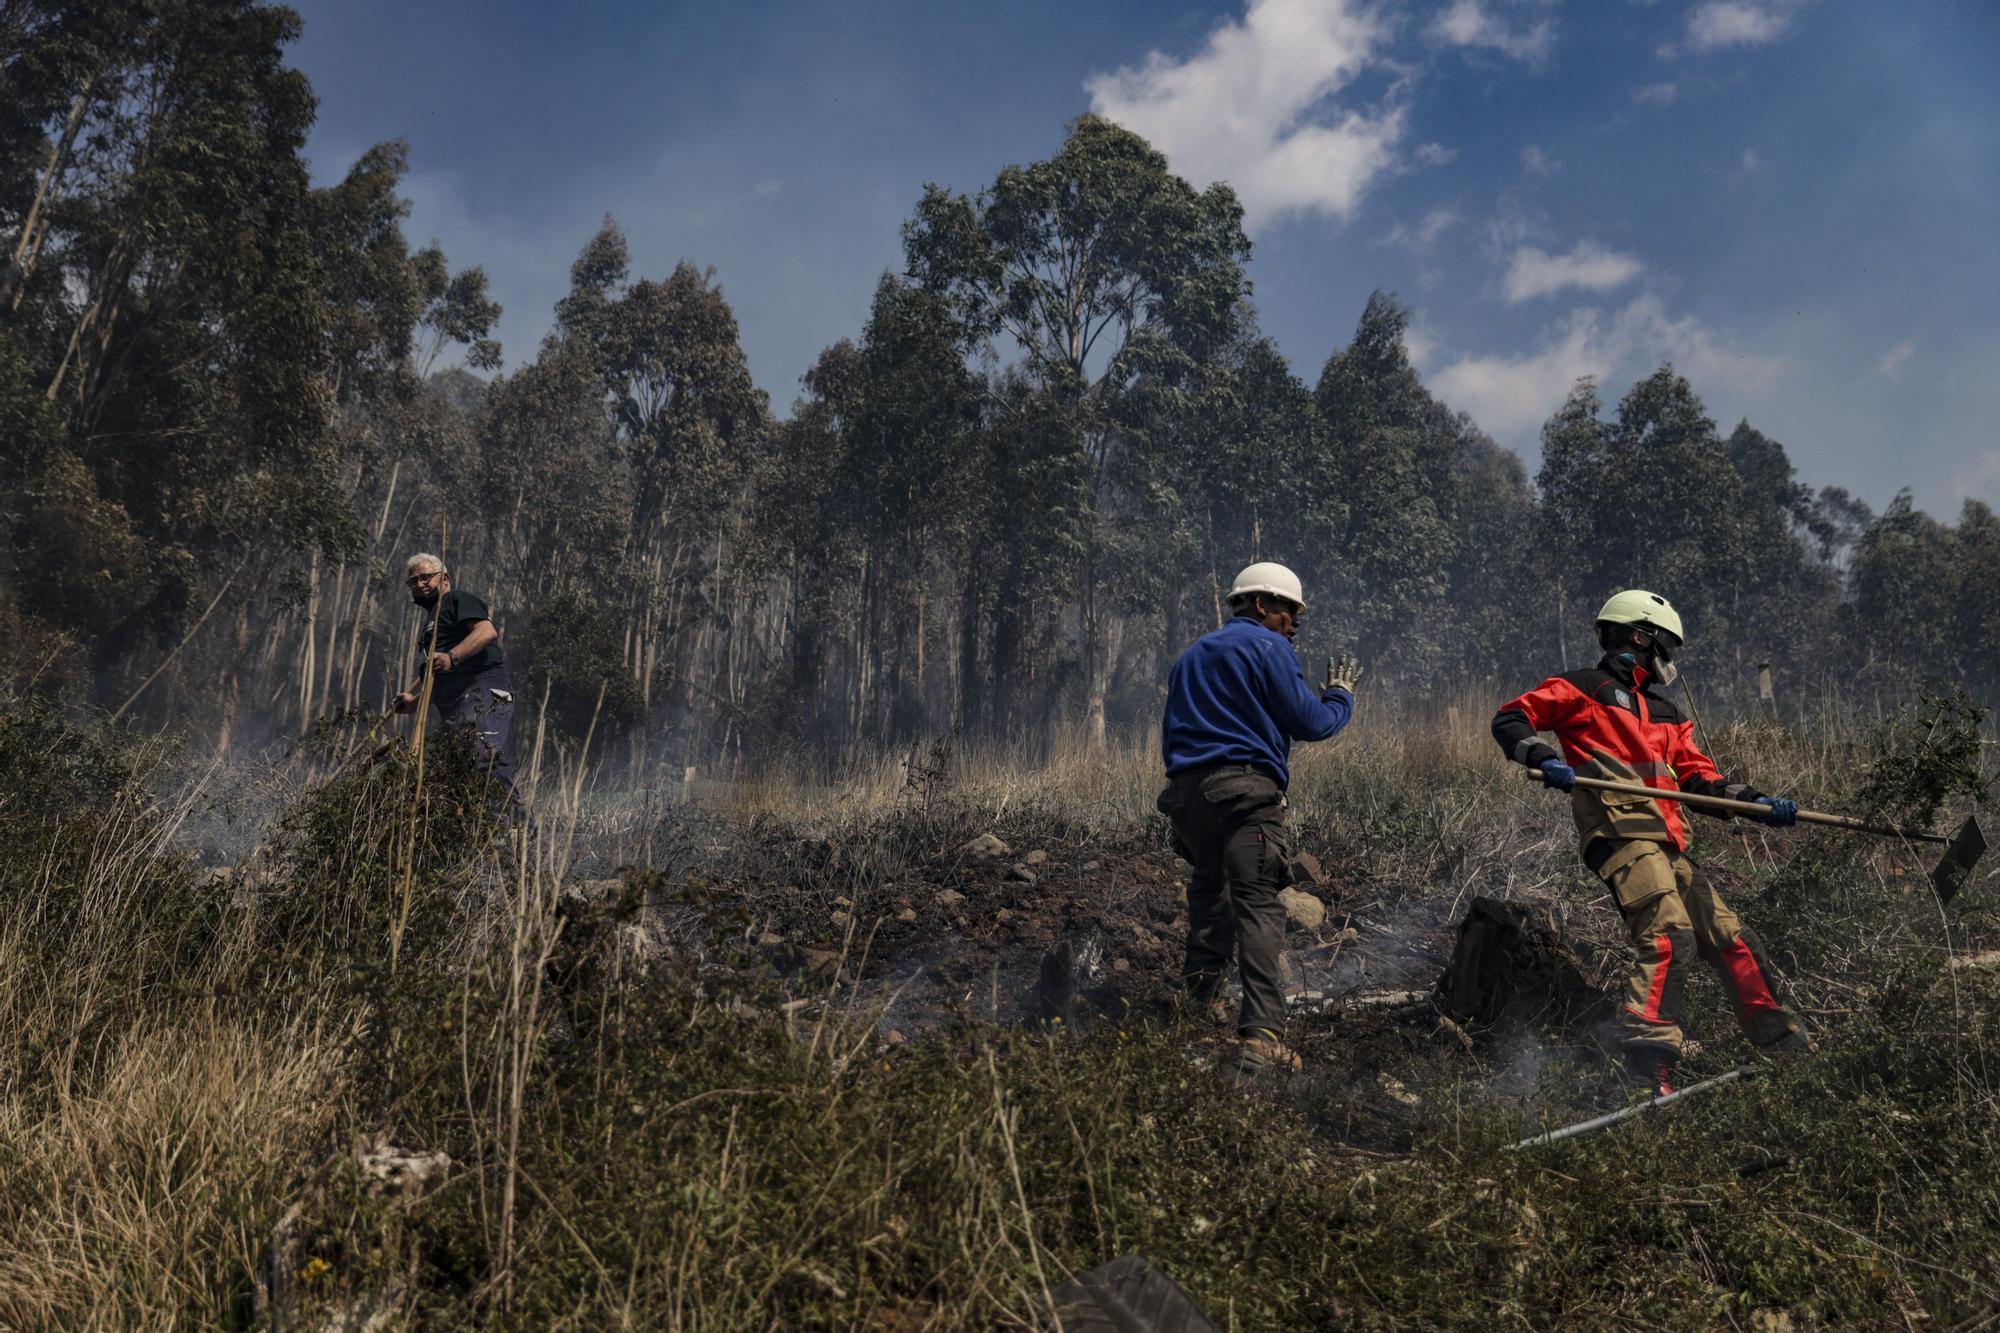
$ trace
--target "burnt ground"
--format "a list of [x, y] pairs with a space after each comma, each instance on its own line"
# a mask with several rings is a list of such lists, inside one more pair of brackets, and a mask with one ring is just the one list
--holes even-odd
[[[960, 1017], [1086, 1032], [1136, 1023], [1185, 1025], [1191, 1063], [1214, 1064], [1230, 1032], [1180, 1005], [1178, 981], [1186, 928], [1186, 866], [1147, 832], [1003, 826], [1003, 834], [911, 821], [845, 838], [835, 832], [801, 834], [766, 824], [742, 827], [690, 809], [660, 866], [590, 881], [587, 891], [643, 905], [638, 948], [707, 955], [710, 968], [768, 968], [794, 1017], [832, 1012], [873, 1021], [882, 1049], [941, 1038]], [[1324, 906], [1324, 920], [1289, 932], [1287, 989], [1295, 1005], [1287, 1038], [1308, 1060], [1285, 1091], [1339, 1143], [1374, 1152], [1406, 1146], [1429, 1088], [1449, 1083], [1548, 1117], [1588, 1115], [1631, 1098], [1593, 1036], [1602, 1012], [1597, 983], [1616, 954], [1608, 911], [1585, 919], [1597, 937], [1575, 937], [1548, 905], [1536, 905], [1530, 951], [1546, 948], [1556, 967], [1529, 969], [1496, 1007], [1453, 1014], [1439, 987], [1475, 888], [1438, 892], [1370, 880], [1336, 870], [1297, 887]]]

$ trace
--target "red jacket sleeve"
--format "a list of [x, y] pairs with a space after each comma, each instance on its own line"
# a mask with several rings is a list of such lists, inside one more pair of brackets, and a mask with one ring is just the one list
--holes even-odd
[[1510, 759], [1535, 769], [1548, 759], [1562, 757], [1559, 751], [1536, 737], [1538, 731], [1553, 731], [1560, 737], [1579, 710], [1589, 704], [1588, 698], [1569, 680], [1559, 676], [1549, 678], [1533, 689], [1502, 705], [1492, 721], [1492, 735]]

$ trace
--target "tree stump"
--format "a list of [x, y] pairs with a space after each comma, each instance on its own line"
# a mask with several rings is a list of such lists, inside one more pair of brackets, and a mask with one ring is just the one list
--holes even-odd
[[1604, 999], [1597, 977], [1565, 940], [1545, 912], [1481, 896], [1474, 899], [1459, 926], [1452, 957], [1437, 986], [1443, 1009], [1461, 1024], [1490, 1029], [1505, 1018], [1564, 1027], [1603, 1005]]

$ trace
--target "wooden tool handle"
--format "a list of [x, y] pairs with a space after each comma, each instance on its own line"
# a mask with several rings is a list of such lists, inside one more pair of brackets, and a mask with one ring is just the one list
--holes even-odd
[[[1578, 786], [1624, 794], [1638, 795], [1762, 818], [1770, 809], [1764, 804], [1658, 788], [1640, 784], [1578, 776], [1574, 779]], [[1800, 822], [1839, 828], [1876, 835], [1937, 843], [1950, 842], [1945, 835], [1869, 822], [1843, 815], [1805, 810], [1800, 810], [1796, 816]], [[1538, 770], [1528, 770], [1530, 780], [1541, 782], [1544, 776]]]

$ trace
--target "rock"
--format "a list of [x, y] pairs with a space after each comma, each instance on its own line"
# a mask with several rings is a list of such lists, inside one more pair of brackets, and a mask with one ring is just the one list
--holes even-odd
[[766, 929], [757, 939], [758, 947], [768, 949], [782, 948], [787, 942], [784, 936]]
[[852, 901], [849, 897], [843, 896], [838, 896], [833, 900], [835, 908], [852, 908]]
[[1327, 913], [1323, 902], [1311, 894], [1289, 887], [1279, 891], [1278, 898], [1286, 913], [1288, 924], [1292, 929], [1315, 930], [1325, 922]]
[[1044, 864], [1049, 859], [1046, 851], [1037, 849], [1029, 852], [1023, 857], [1023, 863], [1029, 866], [1038, 866]]
[[381, 1136], [369, 1135], [358, 1141], [355, 1148], [355, 1159], [372, 1192], [412, 1198], [420, 1196], [433, 1183], [442, 1180], [452, 1164], [449, 1156], [442, 1151], [420, 1152], [400, 1148]]
[[947, 888], [940, 891], [935, 895], [934, 901], [935, 905], [947, 912], [955, 912], [967, 901], [964, 894], [956, 890]]
[[1009, 881], [1031, 885], [1037, 882], [1037, 874], [1024, 863], [1016, 863], [1009, 868], [1006, 877]]
[[629, 881], [623, 878], [580, 880], [567, 885], [562, 892], [562, 898], [575, 905], [586, 907], [608, 906], [615, 907], [624, 905], [619, 901], [628, 896]]
[[993, 833], [988, 832], [975, 837], [960, 848], [961, 854], [973, 860], [981, 862], [990, 862], [1002, 860], [1011, 855], [1011, 848]]
[[832, 924], [838, 927], [845, 927], [850, 919], [850, 913], [843, 910], [836, 910], [831, 913]]
[[1010, 924], [1015, 918], [1015, 914], [1011, 909], [1002, 908], [996, 914], [996, 924], [1003, 926]]
[[884, 1037], [886, 1043], [893, 1046], [905, 1044], [906, 1038], [899, 1030], [891, 1028]]
[[1402, 1082], [1384, 1072], [1378, 1076], [1378, 1082], [1390, 1099], [1406, 1107], [1415, 1108], [1421, 1104], [1420, 1098], [1414, 1094], [1410, 1093]]
[[1060, 939], [1041, 960], [1036, 995], [1041, 1014], [1045, 1019], [1062, 1021], [1073, 1026], [1093, 1016], [1098, 1010], [1096, 993], [1103, 987], [1108, 969], [1105, 941], [1094, 929], [1084, 936]]
[[1082, 873], [1097, 873], [1101, 868], [1101, 863], [1095, 860], [1084, 862], [1080, 869]]
[[907, 907], [897, 913], [895, 918], [898, 922], [909, 923], [916, 921], [918, 915], [914, 909]]
[[1121, 974], [1127, 974], [1130, 970], [1130, 964], [1128, 960], [1124, 958], [1118, 958], [1113, 961], [1111, 968], [1114, 973]]

